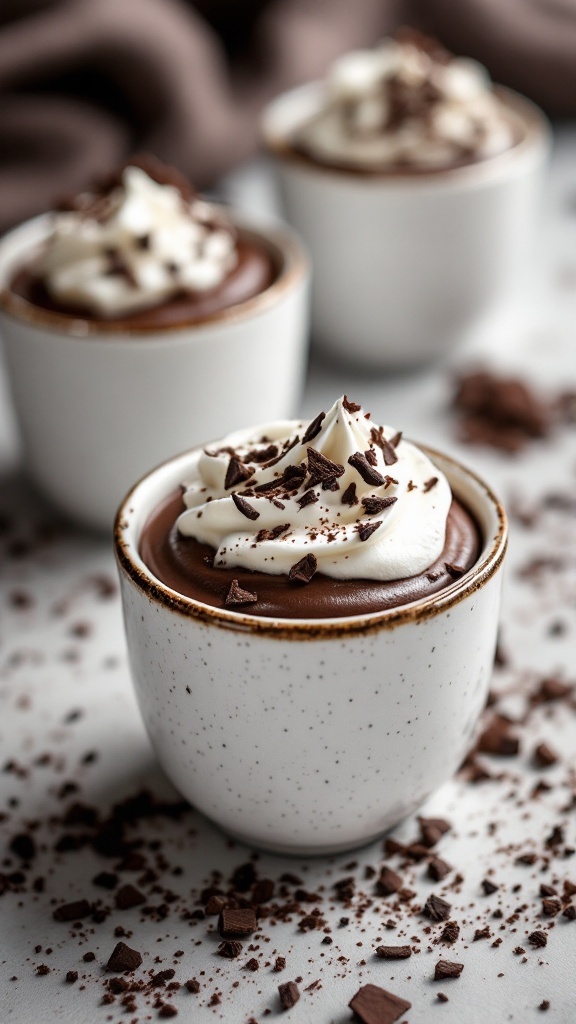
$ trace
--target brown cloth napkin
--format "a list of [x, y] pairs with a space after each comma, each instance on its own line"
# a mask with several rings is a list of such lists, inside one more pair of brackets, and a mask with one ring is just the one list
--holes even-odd
[[77, 191], [139, 150], [147, 150], [184, 171], [198, 186], [205, 186], [258, 150], [260, 113], [265, 102], [282, 90], [323, 74], [330, 62], [344, 50], [373, 44], [403, 21], [423, 24], [456, 51], [483, 59], [496, 78], [529, 94], [553, 112], [576, 113], [576, 7], [571, 0], [399, 0], [201, 0], [194, 4], [179, 0], [2, 0], [0, 7], [0, 231], [53, 206], [62, 196]]

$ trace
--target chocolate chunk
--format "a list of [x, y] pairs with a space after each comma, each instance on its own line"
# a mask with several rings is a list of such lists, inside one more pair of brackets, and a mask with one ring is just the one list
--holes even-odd
[[451, 944], [456, 941], [460, 933], [460, 929], [457, 923], [450, 920], [445, 926], [440, 937], [441, 941]]
[[362, 499], [362, 504], [366, 514], [371, 515], [377, 514], [389, 507], [397, 501], [397, 497], [390, 496], [388, 497], [380, 497], [372, 495]]
[[14, 854], [24, 861], [30, 861], [36, 856], [36, 845], [32, 836], [27, 833], [21, 833], [14, 836], [10, 842], [9, 847]]
[[499, 886], [488, 879], [482, 879], [481, 885], [483, 890], [486, 895], [490, 895], [499, 890]]
[[322, 423], [325, 418], [325, 412], [320, 412], [309, 424], [302, 438], [302, 444], [307, 444], [317, 436], [321, 429]]
[[92, 911], [91, 905], [87, 900], [82, 899], [59, 906], [53, 913], [53, 917], [56, 921], [65, 922], [80, 920], [90, 915]]
[[384, 866], [381, 870], [379, 877], [376, 883], [376, 890], [379, 895], [386, 896], [390, 895], [396, 892], [402, 887], [403, 881], [399, 875], [388, 867]]
[[460, 976], [464, 968], [464, 964], [443, 960], [439, 960], [435, 966], [434, 980], [441, 980], [461, 977]]
[[275, 884], [271, 879], [260, 879], [254, 886], [252, 893], [252, 902], [259, 905], [267, 903], [274, 896]]
[[357, 412], [361, 410], [361, 406], [357, 404], [352, 402], [344, 394], [342, 404], [345, 410], [351, 414]]
[[231, 495], [233, 501], [238, 510], [247, 518], [254, 521], [260, 517], [260, 513], [242, 497], [234, 491]]
[[312, 487], [320, 483], [330, 483], [343, 475], [345, 471], [343, 466], [332, 461], [310, 446], [307, 449], [308, 460], [309, 486]]
[[541, 1000], [543, 1001], [539, 1004], [538, 1009], [543, 1012], [547, 1011], [550, 1007], [550, 1001], [548, 1000]]
[[451, 829], [451, 825], [447, 820], [440, 818], [428, 818], [418, 817], [421, 837], [421, 841], [425, 846], [434, 847], [441, 837]]
[[89, 951], [84, 954], [82, 958], [84, 962], [93, 962], [96, 958], [94, 953]]
[[172, 1018], [178, 1014], [178, 1010], [174, 1005], [165, 1003], [161, 1006], [159, 1010], [158, 1017], [163, 1019]]
[[426, 901], [423, 912], [427, 917], [433, 921], [439, 921], [446, 920], [449, 916], [451, 908], [451, 904], [435, 894], [431, 894]]
[[381, 945], [375, 949], [376, 956], [382, 959], [396, 960], [397, 959], [405, 959], [411, 956], [412, 953], [410, 945], [398, 946], [385, 946]]
[[461, 430], [463, 439], [473, 443], [484, 443], [506, 451], [518, 451], [531, 437], [544, 437], [550, 428], [551, 412], [527, 385], [519, 379], [502, 377], [487, 371], [475, 371], [461, 377], [457, 382], [453, 405], [461, 416]]
[[258, 449], [254, 449], [246, 453], [242, 461], [246, 463], [255, 462], [259, 464], [270, 461], [278, 455], [278, 446], [271, 444], [266, 446], [268, 447]]
[[547, 944], [547, 936], [542, 930], [536, 930], [528, 936], [528, 940], [534, 947], [539, 948], [545, 947]]
[[519, 739], [511, 730], [511, 724], [505, 719], [496, 716], [488, 727], [481, 734], [478, 741], [477, 747], [479, 751], [499, 756], [507, 757], [516, 756], [519, 750]]
[[398, 457], [391, 442], [387, 441], [383, 435], [383, 428], [381, 427], [377, 430], [372, 427], [370, 434], [370, 438], [373, 444], [377, 445], [382, 451], [385, 464], [389, 466], [394, 464], [398, 461]]
[[377, 454], [373, 448], [370, 448], [364, 452], [364, 454], [367, 460], [372, 467], [376, 466], [378, 462]]
[[228, 907], [223, 909], [220, 915], [218, 926], [219, 933], [224, 938], [240, 938], [247, 937], [255, 931], [257, 926], [257, 922], [255, 912], [250, 908], [232, 908]]
[[297, 503], [301, 509], [308, 506], [313, 503], [315, 503], [319, 500], [318, 495], [313, 489], [309, 489], [299, 498], [297, 499]]
[[346, 505], [353, 506], [358, 504], [358, 499], [356, 495], [356, 482], [351, 482], [344, 492], [341, 497], [341, 502]]
[[205, 915], [212, 916], [219, 915], [229, 901], [223, 896], [215, 894], [210, 896], [204, 908]]
[[71, 970], [66, 973], [65, 979], [66, 983], [70, 984], [74, 984], [78, 979], [78, 972]]
[[424, 483], [423, 488], [423, 493], [428, 493], [438, 482], [439, 478], [434, 476], [430, 478]]
[[544, 702], [550, 702], [558, 700], [562, 700], [571, 694], [573, 687], [571, 684], [567, 684], [556, 678], [552, 677], [542, 679], [538, 693], [538, 698]]
[[242, 943], [236, 940], [229, 939], [221, 942], [218, 947], [218, 954], [222, 957], [229, 959], [234, 959], [239, 956], [243, 948]]
[[120, 887], [115, 894], [115, 903], [117, 908], [121, 910], [127, 910], [146, 902], [146, 898], [143, 893], [131, 884], [127, 884]]
[[450, 873], [452, 869], [448, 863], [442, 859], [434, 856], [428, 863], [427, 871], [428, 877], [435, 881], [440, 881]]
[[142, 964], [142, 955], [137, 951], [129, 947], [123, 942], [119, 941], [115, 947], [108, 961], [107, 970], [117, 972], [133, 971]]
[[258, 601], [258, 597], [256, 594], [241, 588], [237, 579], [233, 579], [232, 581], [224, 602], [225, 606], [234, 605], [242, 605], [254, 603]]
[[549, 767], [557, 763], [558, 759], [558, 756], [547, 743], [542, 742], [535, 748], [534, 755], [534, 760], [537, 766], [543, 768]]
[[254, 469], [239, 461], [236, 457], [232, 456], [230, 460], [227, 468], [224, 486], [226, 490], [236, 486], [251, 477], [255, 473]]
[[290, 568], [288, 575], [289, 582], [296, 582], [305, 584], [310, 582], [317, 569], [317, 559], [313, 553], [308, 553]]
[[369, 462], [365, 454], [357, 452], [348, 458], [348, 463], [355, 468], [365, 482], [373, 486], [380, 486], [385, 484], [385, 479]]
[[562, 908], [560, 900], [556, 898], [544, 898], [542, 901], [542, 911], [545, 916], [554, 916], [558, 914]]
[[273, 968], [274, 972], [278, 973], [285, 969], [286, 965], [286, 961], [285, 957], [278, 956], [275, 961]]
[[473, 941], [478, 941], [484, 939], [490, 938], [491, 934], [489, 926], [486, 926], [480, 929], [476, 929], [473, 937]]
[[372, 984], [368, 984], [361, 987], [348, 1005], [359, 1020], [364, 1024], [392, 1024], [404, 1013], [411, 1008], [411, 1003], [378, 986]]
[[51, 969], [47, 964], [41, 964], [36, 967], [36, 974], [39, 976], [44, 976], [50, 973]]
[[118, 876], [114, 873], [105, 871], [101, 871], [92, 879], [92, 883], [97, 886], [108, 890], [112, 890], [118, 885]]
[[292, 1008], [297, 1003], [300, 998], [300, 993], [297, 984], [293, 981], [289, 981], [278, 986], [278, 991], [281, 1005], [283, 1010], [287, 1010]]
[[573, 904], [569, 904], [563, 911], [563, 915], [567, 920], [572, 921], [576, 919], [576, 908]]
[[248, 960], [244, 966], [244, 969], [254, 972], [259, 970], [259, 963], [257, 959], [253, 957]]
[[357, 523], [356, 530], [362, 542], [368, 540], [371, 535], [382, 525], [382, 521], [378, 521], [371, 523]]

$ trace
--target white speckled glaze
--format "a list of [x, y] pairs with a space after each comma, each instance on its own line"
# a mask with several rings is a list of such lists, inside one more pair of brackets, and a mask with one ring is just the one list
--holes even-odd
[[[250, 232], [271, 250], [280, 268], [278, 279], [260, 295], [197, 323], [158, 331], [118, 331], [101, 322], [96, 324], [47, 314], [4, 293], [0, 298], [0, 327], [27, 468], [38, 486], [71, 517], [92, 528], [110, 531], [117, 505], [133, 480], [172, 454], [254, 422], [294, 416], [300, 398], [306, 361], [308, 326], [308, 261], [296, 237], [288, 229], [276, 228]], [[47, 235], [49, 218], [40, 216], [12, 232], [0, 242], [0, 294], [14, 271]], [[274, 372], [270, 373], [270, 352], [274, 352]], [[247, 231], [250, 225], [236, 220]]]
[[480, 319], [493, 313], [507, 297], [520, 277], [531, 239], [551, 138], [545, 117], [531, 102], [507, 90], [501, 91], [525, 132], [525, 138], [511, 149], [491, 158], [459, 168], [414, 174], [368, 174], [336, 170], [300, 158], [287, 148], [294, 129], [318, 110], [322, 102], [322, 83], [313, 83], [284, 94], [268, 105], [263, 124], [264, 138], [271, 153], [286, 216], [305, 241], [313, 261], [312, 324], [314, 338], [326, 350], [348, 361], [376, 367], [412, 366], [435, 358], [461, 342]]
[[140, 532], [151, 511], [185, 476], [189, 453], [171, 460], [140, 481], [125, 500], [116, 520], [116, 546], [131, 670], [143, 718], [160, 763], [179, 791], [202, 812], [240, 839], [271, 850], [297, 854], [320, 854], [344, 850], [373, 840], [419, 806], [429, 794], [453, 774], [471, 744], [475, 726], [485, 701], [495, 650], [502, 562], [506, 547], [506, 520], [501, 506], [483, 482], [459, 464], [434, 452], [428, 452], [476, 517], [485, 540], [477, 565], [452, 586], [424, 601], [372, 615], [306, 622], [268, 619], [212, 608], [176, 594], [153, 577], [138, 555]]

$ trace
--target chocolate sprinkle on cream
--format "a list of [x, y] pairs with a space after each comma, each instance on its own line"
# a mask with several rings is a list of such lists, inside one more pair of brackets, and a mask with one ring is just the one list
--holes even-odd
[[341, 502], [346, 505], [353, 506], [358, 504], [358, 499], [356, 495], [356, 482], [351, 482], [344, 492], [341, 497]]
[[394, 464], [398, 461], [398, 457], [391, 442], [385, 439], [383, 435], [383, 428], [381, 427], [377, 429], [372, 428], [370, 434], [371, 441], [380, 448], [383, 454], [385, 464], [389, 466]]
[[386, 497], [380, 497], [373, 495], [364, 498], [361, 502], [364, 508], [366, 514], [371, 515], [378, 514], [395, 503], [398, 499], [392, 496]]
[[378, 986], [371, 984], [367, 984], [359, 989], [348, 1005], [359, 1020], [364, 1024], [392, 1024], [407, 1011], [411, 1008], [411, 1003]]
[[255, 472], [253, 468], [246, 465], [233, 456], [230, 459], [227, 469], [224, 486], [227, 490], [246, 480], [252, 476]]
[[309, 486], [312, 487], [320, 483], [324, 484], [330, 483], [337, 478], [343, 475], [345, 471], [343, 466], [332, 461], [313, 448], [307, 448], [308, 462], [308, 471], [310, 475]]
[[306, 444], [315, 438], [319, 433], [321, 429], [322, 423], [325, 418], [325, 412], [321, 412], [311, 421], [302, 438], [302, 443]]
[[438, 477], [432, 477], [424, 483], [423, 488], [424, 493], [428, 493], [438, 482]]
[[226, 606], [233, 605], [242, 605], [254, 603], [258, 601], [258, 595], [240, 587], [238, 579], [233, 579], [225, 599], [224, 603]]
[[250, 520], [255, 520], [260, 517], [260, 513], [242, 497], [236, 493], [232, 493], [231, 496], [234, 503], [237, 508], [241, 513], [243, 515]]
[[385, 479], [378, 471], [371, 466], [365, 454], [357, 452], [348, 458], [348, 463], [356, 469], [364, 481], [369, 484], [375, 486], [380, 486], [385, 484]]
[[309, 583], [317, 569], [317, 560], [314, 554], [310, 552], [292, 566], [289, 572], [288, 577], [291, 582], [296, 582], [305, 584]]
[[361, 407], [360, 405], [350, 401], [346, 395], [343, 396], [342, 404], [346, 411], [351, 414], [360, 411]]
[[373, 523], [357, 523], [356, 529], [362, 542], [368, 540], [371, 535], [382, 525], [382, 521], [378, 521]]
[[298, 497], [297, 502], [301, 509], [306, 507], [311, 504], [316, 503], [319, 499], [317, 493], [312, 489], [308, 489], [299, 499]]
[[401, 440], [403, 435], [402, 431], [398, 431], [390, 440], [389, 443], [393, 448], [397, 448]]

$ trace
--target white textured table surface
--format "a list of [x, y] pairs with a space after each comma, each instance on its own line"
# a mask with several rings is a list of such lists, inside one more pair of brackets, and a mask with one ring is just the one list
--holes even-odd
[[[233, 869], [250, 860], [253, 851], [234, 845], [191, 809], [172, 819], [161, 814], [137, 818], [122, 834], [155, 875], [119, 869], [120, 856], [102, 856], [102, 837], [87, 813], [61, 821], [74, 802], [96, 808], [104, 820], [116, 802], [147, 788], [158, 798], [177, 799], [156, 766], [138, 714], [129, 678], [110, 544], [64, 526], [27, 485], [20, 472], [15, 434], [0, 380], [0, 822], [1, 838], [0, 921], [0, 1024], [131, 1022], [158, 1019], [164, 1002], [174, 1006], [181, 1021], [261, 1022], [282, 1015], [276, 985], [300, 977], [301, 1001], [286, 1016], [292, 1024], [342, 1024], [352, 1018], [346, 1005], [361, 984], [376, 983], [413, 1003], [401, 1019], [411, 1024], [548, 1020], [568, 1024], [576, 1020], [576, 920], [542, 916], [540, 885], [546, 883], [563, 895], [564, 880], [575, 882], [576, 704], [566, 701], [536, 704], [520, 726], [521, 754], [513, 759], [481, 757], [493, 777], [473, 785], [463, 778], [448, 784], [430, 800], [424, 812], [449, 818], [453, 826], [435, 851], [454, 868], [441, 883], [427, 878], [425, 862], [393, 857], [388, 862], [415, 896], [405, 902], [375, 895], [370, 870], [383, 864], [382, 843], [334, 860], [294, 861], [262, 854], [254, 863], [259, 877], [276, 881], [275, 910], [233, 961], [217, 956], [216, 917], [198, 918], [199, 893], [219, 871], [223, 890]], [[413, 436], [461, 456], [491, 481], [512, 509], [519, 505], [536, 513], [530, 528], [513, 516], [502, 616], [502, 645], [508, 661], [493, 675], [499, 710], [522, 719], [543, 678], [576, 680], [576, 427], [558, 428], [548, 440], [533, 442], [517, 457], [459, 445], [448, 401], [452, 371], [478, 358], [492, 367], [520, 374], [547, 395], [576, 386], [576, 130], [563, 128], [558, 135], [537, 259], [517, 310], [481, 334], [443, 366], [395, 378], [357, 375], [314, 358], [301, 411], [309, 416], [327, 408], [342, 390], [371, 410], [376, 421], [393, 423]], [[174, 982], [197, 978], [201, 991], [147, 989], [102, 1005], [109, 976], [103, 971], [121, 927], [129, 945], [143, 953], [143, 964], [133, 977], [149, 982], [151, 972], [174, 968]], [[230, 180], [228, 192], [247, 207], [270, 208], [270, 188], [265, 169], [255, 168]], [[417, 912], [432, 892], [447, 898], [461, 934], [452, 946], [438, 941], [443, 928]], [[113, 892], [94, 885], [92, 878], [105, 869], [146, 892], [145, 907], [117, 910]], [[52, 920], [57, 904], [84, 898], [104, 912], [83, 919], [81, 927]], [[11, 839], [32, 828], [36, 850], [29, 863], [10, 849]], [[412, 946], [411, 959], [390, 962], [373, 956], [380, 943]], [[465, 964], [460, 979], [434, 982], [434, 967], [439, 958]], [[561, 757], [546, 770], [534, 766], [533, 749], [545, 740]], [[286, 913], [288, 899], [298, 887], [320, 898]], [[347, 903], [335, 898], [334, 882], [351, 876], [355, 894]], [[395, 831], [397, 839], [417, 839], [414, 819]], [[76, 837], [78, 849], [54, 851], [63, 834]], [[527, 937], [535, 931], [546, 933], [547, 945], [536, 949]], [[499, 888], [487, 896], [480, 885], [488, 876]], [[288, 962], [280, 974], [271, 969], [278, 955]], [[490, 937], [474, 941], [475, 931], [489, 925]], [[517, 863], [518, 855], [533, 852], [534, 864]], [[318, 911], [323, 923], [316, 929], [306, 916]], [[302, 880], [292, 882], [277, 882], [286, 871]], [[68, 971], [80, 972], [75, 984], [64, 980]], [[530, 796], [543, 779], [549, 786]], [[244, 967], [253, 957], [259, 970]]]

